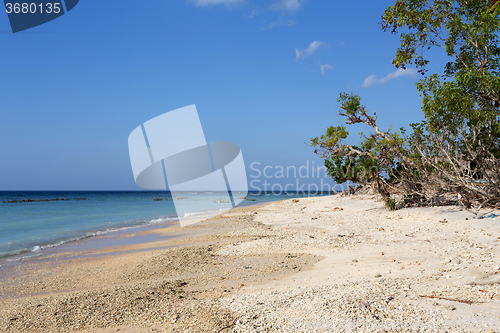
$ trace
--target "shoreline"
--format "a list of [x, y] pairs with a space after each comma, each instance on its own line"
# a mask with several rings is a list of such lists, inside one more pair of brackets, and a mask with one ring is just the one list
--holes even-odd
[[[151, 220], [147, 223], [131, 225], [102, 230], [91, 231], [87, 232], [87, 235], [75, 238], [70, 238], [53, 244], [35, 245], [32, 250], [23, 250], [19, 253], [0, 257], [0, 266], [2, 266], [2, 262], [9, 262], [29, 259], [33, 257], [42, 256], [48, 252], [61, 251], [65, 251], [64, 247], [73, 247], [78, 244], [83, 246], [82, 250], [85, 249], [85, 245], [81, 244], [94, 240], [108, 237], [119, 238], [123, 236], [122, 238], [127, 238], [127, 234], [134, 234], [141, 233], [145, 229], [160, 229], [172, 225], [178, 224], [178, 218], [167, 218], [160, 222], [152, 222], [161, 219], [157, 218]], [[220, 214], [219, 210], [211, 212], [202, 212], [194, 214], [191, 218], [195, 220], [202, 220]], [[108, 247], [102, 243], [101, 247], [103, 248]]]
[[158, 237], [153, 241], [101, 249], [84, 249], [78, 252], [61, 252], [38, 262], [34, 260], [13, 266], [10, 272], [0, 269], [0, 330], [11, 332], [120, 332], [303, 332], [314, 330], [333, 332], [341, 331], [339, 325], [365, 324], [367, 333], [406, 326], [406, 331], [478, 331], [495, 332], [500, 329], [500, 225], [493, 219], [474, 219], [473, 214], [455, 207], [401, 209], [392, 213], [370, 195], [347, 197], [335, 195], [277, 201], [230, 210], [191, 226], [182, 228], [175, 226], [142, 231], [127, 237]]
[[[25, 256], [35, 256], [41, 252], [39, 251], [55, 248], [80, 241], [84, 239], [101, 236], [102, 235], [126, 232], [134, 232], [134, 229], [138, 229], [159, 226], [166, 224], [179, 222], [177, 216], [172, 215], [170, 216], [161, 216], [146, 218], [139, 218], [135, 220], [125, 220], [112, 227], [103, 226], [83, 231], [74, 230], [74, 235], [63, 238], [54, 238], [50, 240], [41, 241], [37, 243], [33, 243], [26, 247], [17, 249], [0, 252], [0, 267], [3, 261], [16, 260]], [[99, 191], [22, 191], [17, 191], [21, 193], [27, 193], [32, 192], [45, 199], [23, 199], [15, 202], [26, 203], [24, 202], [55, 201], [88, 200], [87, 198], [67, 198], [63, 197], [55, 199], [46, 199], [45, 195], [39, 195], [52, 192], [57, 193], [68, 193], [82, 195], [99, 192]], [[196, 211], [183, 218], [192, 218], [196, 219], [200, 216], [207, 218], [221, 213], [227, 209], [211, 209], [213, 210]], [[242, 207], [246, 207], [264, 204], [268, 202], [277, 201], [274, 199], [267, 201], [257, 201], [254, 199], [246, 199], [249, 201], [244, 201]], [[271, 193], [260, 193], [249, 192], [249, 196], [275, 196]], [[104, 193], [120, 193], [124, 191], [101, 191]], [[142, 191], [127, 191], [131, 193], [142, 193]], [[14, 191], [0, 191], [0, 193], [9, 193]], [[290, 193], [290, 195], [298, 195], [298, 193]], [[285, 197], [278, 200], [287, 200]], [[9, 202], [11, 201], [4, 201], [4, 203]], [[306, 193], [301, 194], [306, 195]]]
[[[164, 235], [174, 228], [181, 228], [177, 217], [166, 221], [113, 228], [108, 230], [91, 232], [89, 235], [77, 239], [73, 239], [54, 244], [40, 246], [36, 249], [0, 258], [0, 269], [7, 268], [10, 263], [20, 263], [32, 260], [46, 260], [45, 258], [85, 255], [88, 256], [97, 253], [101, 255], [115, 252], [115, 249], [122, 249], [118, 252], [130, 251], [130, 248], [148, 248], [148, 244], [169, 240]], [[224, 213], [224, 210], [194, 213], [187, 218], [194, 223], [198, 223], [204, 220], [209, 219]], [[257, 206], [266, 203], [259, 203], [257, 204], [250, 204], [242, 207]]]

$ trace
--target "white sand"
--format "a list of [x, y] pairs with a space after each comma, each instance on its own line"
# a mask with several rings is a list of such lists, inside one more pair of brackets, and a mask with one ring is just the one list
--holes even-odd
[[[290, 200], [272, 203], [258, 210], [255, 220], [270, 226], [269, 235], [279, 235], [224, 247], [218, 253], [226, 255], [243, 255], [274, 252], [307, 253], [321, 255], [326, 258], [315, 264], [314, 268], [262, 285], [245, 288], [239, 296], [226, 299], [224, 304], [234, 310], [244, 313], [251, 311], [259, 317], [262, 326], [268, 321], [276, 320], [276, 331], [300, 331], [301, 323], [313, 323], [330, 313], [318, 301], [338, 303], [336, 307], [342, 307], [340, 300], [345, 293], [356, 294], [360, 289], [371, 290], [380, 284], [381, 295], [401, 294], [399, 301], [414, 310], [421, 310], [437, 317], [433, 319], [455, 324], [459, 322], [464, 330], [468, 325], [474, 332], [487, 325], [491, 328], [500, 329], [500, 251], [500, 218], [478, 219], [473, 213], [454, 207], [412, 208], [391, 212], [371, 196], [364, 195], [350, 198], [336, 196]], [[282, 320], [287, 314], [297, 322], [294, 329]], [[254, 319], [240, 324], [243, 332], [256, 323]], [[415, 324], [427, 324], [418, 320], [426, 321], [431, 317], [415, 316]], [[289, 305], [275, 307], [278, 299], [290, 301]], [[304, 309], [317, 313], [309, 319], [305, 318]], [[297, 298], [297, 293], [303, 293], [305, 288], [311, 295]], [[445, 297], [453, 300], [420, 297], [420, 295]], [[467, 304], [455, 300], [485, 302], [481, 303]], [[252, 234], [252, 229], [245, 229], [237, 233]], [[403, 288], [405, 282], [410, 285], [411, 292]], [[359, 320], [364, 318], [354, 315], [349, 319]], [[364, 299], [369, 303], [370, 297]]]

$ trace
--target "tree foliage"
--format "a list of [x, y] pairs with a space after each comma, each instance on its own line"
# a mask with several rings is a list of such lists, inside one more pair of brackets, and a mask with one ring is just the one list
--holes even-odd
[[[376, 124], [377, 114], [369, 115], [358, 95], [340, 93], [340, 114], [348, 125], [361, 123], [371, 127], [371, 135], [364, 136], [360, 146], [351, 146], [345, 142], [349, 134], [345, 126], [329, 127], [325, 135], [312, 139], [311, 143], [325, 159], [325, 165], [337, 182], [348, 180], [360, 183], [373, 182], [388, 204], [390, 199], [387, 188], [403, 197], [402, 204], [436, 204], [453, 202], [452, 198], [466, 206], [481, 205], [498, 206], [500, 199], [500, 49], [498, 41], [498, 33], [500, 29], [500, 2], [472, 0], [397, 0], [393, 6], [388, 6], [382, 17], [382, 29], [399, 36], [400, 42], [393, 63], [396, 67], [405, 69], [409, 66], [415, 66], [424, 76], [417, 84], [417, 89], [422, 97], [422, 109], [425, 119], [420, 123], [410, 125], [413, 132], [407, 137], [404, 129], [382, 131]], [[448, 58], [442, 73], [428, 74], [427, 66], [430, 60], [425, 56], [430, 48], [443, 48]]]

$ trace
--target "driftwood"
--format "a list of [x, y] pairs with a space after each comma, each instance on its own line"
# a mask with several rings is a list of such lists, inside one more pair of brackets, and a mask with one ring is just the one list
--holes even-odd
[[218, 332], [219, 333], [227, 329], [229, 329], [233, 327], [236, 323], [239, 318], [234, 320], [233, 321], [233, 322], [226, 326], [220, 329]]
[[464, 303], [469, 305], [477, 303], [485, 303], [487, 302], [474, 301], [458, 299], [445, 297], [428, 295], [419, 295], [419, 297], [426, 298], [432, 298], [445, 300], [457, 302]]

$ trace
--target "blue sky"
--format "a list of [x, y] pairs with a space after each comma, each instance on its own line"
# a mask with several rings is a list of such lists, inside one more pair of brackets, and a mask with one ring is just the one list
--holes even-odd
[[[323, 164], [306, 143], [311, 137], [321, 135], [328, 126], [341, 124], [336, 100], [340, 92], [353, 92], [361, 95], [363, 104], [376, 111], [382, 128], [393, 125], [397, 128], [422, 119], [420, 108], [421, 100], [414, 86], [419, 76], [412, 71], [397, 71], [391, 64], [399, 38], [381, 30], [379, 24], [383, 11], [392, 1], [353, 2], [306, 0], [248, 0], [90, 1], [82, 0], [71, 12], [51, 22], [24, 32], [12, 34], [6, 13], [0, 15], [0, 39], [2, 46], [0, 69], [0, 190], [137, 190], [129, 162], [127, 139], [131, 131], [143, 122], [168, 111], [196, 103], [207, 141], [230, 141], [241, 146], [246, 165], [257, 162], [254, 166], [302, 166], [308, 163]], [[289, 183], [288, 179], [270, 179], [271, 183]], [[248, 167], [249, 181], [258, 174]], [[354, 132], [352, 142], [359, 139]]]

